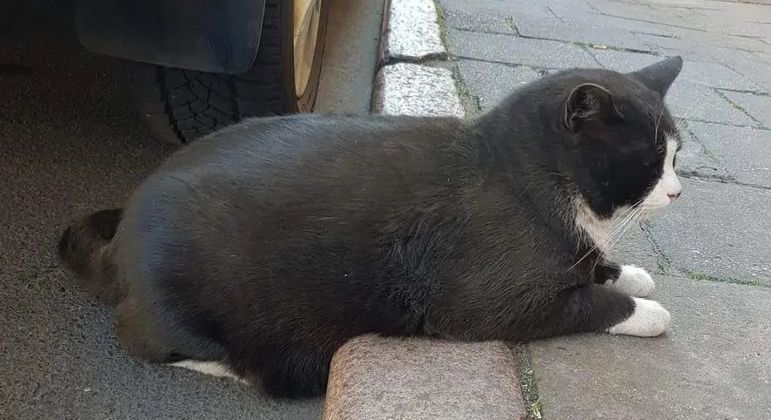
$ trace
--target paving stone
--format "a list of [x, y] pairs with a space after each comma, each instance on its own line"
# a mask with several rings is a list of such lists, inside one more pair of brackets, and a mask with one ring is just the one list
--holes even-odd
[[[712, 32], [746, 38], [752, 37], [759, 38], [764, 36], [768, 36], [768, 26], [757, 23], [758, 15], [752, 15], [745, 12], [737, 12], [735, 7], [723, 7], [712, 10], [699, 10], [698, 16], [694, 16], [695, 20], [701, 23], [703, 27], [707, 28]], [[766, 9], [765, 14], [769, 13]]]
[[757, 90], [758, 86], [742, 75], [727, 67], [718, 63], [709, 63], [694, 61], [685, 61], [681, 74], [677, 77], [690, 83], [699, 84], [725, 89], [746, 90]]
[[642, 34], [638, 36], [648, 45], [660, 54], [671, 55], [682, 55], [691, 58], [702, 59], [702, 57], [712, 58], [719, 51], [715, 45], [700, 45], [697, 41], [685, 40], [675, 37], [670, 37]]
[[394, 419], [468, 419], [472, 418], [509, 420], [524, 419], [526, 414], [515, 369], [513, 356], [509, 348], [502, 342], [470, 343], [447, 342], [438, 340], [386, 338], [374, 336], [363, 336], [352, 339], [338, 350], [332, 361], [323, 420]]
[[471, 60], [459, 60], [458, 65], [462, 79], [470, 93], [479, 99], [479, 105], [483, 111], [493, 107], [519, 87], [541, 77], [539, 73], [530, 68], [522, 66], [515, 67], [503, 64]]
[[747, 77], [760, 87], [762, 92], [771, 94], [771, 71], [762, 71], [762, 69], [768, 69], [771, 63], [762, 61], [756, 55], [740, 51], [721, 57], [722, 63]]
[[643, 22], [652, 25], [665, 25], [671, 27], [689, 27], [689, 22], [679, 15], [670, 11], [652, 7], [642, 2], [619, 2], [613, 1], [591, 0], [590, 3], [592, 7], [596, 12], [611, 16], [622, 18], [632, 21]]
[[[665, 36], [674, 36], [674, 32], [671, 26], [662, 25], [650, 22], [641, 21], [627, 18], [604, 15], [596, 12], [592, 12], [591, 15], [593, 15], [595, 20], [602, 26], [606, 25], [625, 29], [637, 33]], [[592, 20], [588, 20], [588, 22], [595, 22]]]
[[[726, 89], [743, 90], [755, 90], [759, 87], [744, 76], [721, 64], [695, 61], [691, 60], [684, 60], [684, 66], [677, 80], [694, 84], [698, 84]], [[666, 57], [641, 53], [607, 50], [591, 50], [596, 58], [604, 67], [615, 70], [628, 72], [636, 70], [664, 59]]]
[[669, 107], [676, 116], [689, 119], [736, 125], [751, 126], [756, 124], [751, 118], [722, 97], [711, 88], [703, 85], [689, 83], [681, 79], [677, 79], [669, 91], [666, 100]]
[[592, 49], [592, 53], [600, 63], [605, 68], [621, 72], [628, 72], [635, 71], [664, 59], [664, 57], [641, 53], [636, 53], [611, 50], [602, 50]]
[[[771, 46], [768, 44], [758, 39], [741, 36], [736, 36], [725, 34], [711, 34], [709, 35], [715, 37], [714, 44], [718, 46], [756, 52], [767, 52], [771, 51]], [[746, 25], [749, 26], [758, 27], [761, 25]]]
[[681, 177], [683, 185], [683, 196], [662, 214], [651, 222], [651, 232], [663, 254], [669, 258], [673, 269], [680, 270], [696, 277], [705, 276], [751, 283], [771, 285], [771, 218], [767, 217], [771, 202], [771, 190]]
[[516, 35], [517, 33], [513, 24], [513, 20], [509, 17], [491, 12], [478, 11], [474, 13], [468, 13], [464, 11], [452, 9], [445, 9], [443, 13], [445, 23], [447, 27], [458, 29], [473, 31]]
[[555, 68], [586, 67], [599, 67], [590, 54], [580, 47], [575, 45], [554, 41], [530, 39], [507, 35], [479, 33], [449, 29], [448, 36], [450, 53], [461, 58], [467, 58], [501, 62], [515, 64], [521, 64], [538, 67]]
[[[562, 20], [567, 21], [578, 19], [583, 19], [592, 14], [593, 10], [588, 1], [562, 0], [544, 0], [540, 1], [530, 1], [531, 5], [536, 6], [540, 3], [550, 14]], [[522, 8], [522, 13], [530, 13], [530, 8]]]
[[739, 106], [756, 120], [763, 124], [767, 128], [771, 128], [771, 97], [749, 93], [726, 91], [721, 92], [735, 104]]
[[662, 48], [658, 51], [661, 56], [681, 56], [683, 60], [688, 62], [692, 61], [716, 63], [717, 62], [721, 62], [720, 57], [735, 51], [730, 49], [714, 47], [715, 48], [699, 49], [687, 51]]
[[[607, 10], [604, 11], [597, 7], [597, 3], [593, 1], [581, 2], [577, 2], [573, 0], [559, 0], [557, 1], [548, 1], [549, 9], [564, 20], [573, 22], [587, 26], [615, 28], [633, 32], [652, 33], [666, 35], [671, 35], [670, 27], [656, 23], [645, 18], [644, 14], [636, 17], [625, 17], [620, 14], [615, 14]], [[647, 6], [642, 5], [646, 10], [650, 10]]]
[[561, 20], [554, 17], [548, 18], [537, 16], [533, 17], [524, 14], [514, 16], [514, 21], [519, 33], [523, 36], [572, 42], [594, 45], [599, 45], [647, 51], [651, 49], [645, 43], [634, 34], [626, 30], [601, 26], [589, 26], [584, 24]]
[[635, 265], [644, 268], [652, 273], [658, 273], [662, 272], [657, 255], [651, 243], [648, 239], [640, 224], [633, 224], [611, 248], [610, 257], [617, 263], [623, 265]]
[[734, 178], [743, 183], [752, 184], [771, 188], [771, 131], [758, 129], [739, 127], [734, 127], [717, 124], [690, 122], [688, 126], [701, 143], [705, 146], [708, 153], [716, 158], [728, 171]]
[[[734, 177], [728, 171], [723, 163], [711, 154], [705, 146], [698, 140], [692, 136], [687, 129], [681, 129], [680, 132], [682, 143], [681, 149], [677, 154], [677, 165], [676, 170], [679, 174], [689, 176], [695, 176], [720, 179], [726, 179]], [[692, 124], [698, 124], [693, 121]], [[691, 125], [689, 123], [686, 128]]]
[[719, 32], [716, 24], [709, 31], [688, 29], [684, 28], [673, 28], [676, 38], [680, 39], [692, 46], [696, 45], [701, 50], [718, 47], [745, 50], [745, 51], [762, 52], [768, 49], [766, 45], [758, 39], [731, 35]]
[[508, 0], [504, 1], [498, 0], [476, 0], [472, 1], [464, 0], [438, 0], [444, 10], [449, 10], [464, 11], [468, 13], [489, 12], [494, 12], [501, 15], [508, 16], [518, 13], [549, 13], [545, 4], [528, 0]]
[[375, 79], [372, 108], [372, 112], [394, 115], [432, 116], [450, 116], [463, 117], [465, 113], [451, 72], [446, 69], [408, 63], [399, 63], [383, 66], [378, 72]]
[[[764, 24], [760, 24], [756, 21], [748, 21], [745, 25], [726, 28], [727, 30], [723, 31], [724, 33], [746, 38], [759, 38], [768, 37], [768, 23]], [[718, 15], [712, 22], [726, 21], [725, 16]]]
[[544, 419], [754, 419], [769, 418], [771, 407], [771, 324], [771, 288], [694, 280], [683, 278], [656, 276], [657, 288], [652, 297], [660, 302], [672, 313], [672, 323], [664, 336], [649, 338], [587, 334], [531, 343], [532, 363], [543, 404]]

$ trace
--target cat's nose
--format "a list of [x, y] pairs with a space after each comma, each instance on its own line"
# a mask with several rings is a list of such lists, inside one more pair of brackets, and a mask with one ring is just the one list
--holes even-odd
[[682, 185], [678, 179], [675, 177], [671, 180], [673, 181], [667, 190], [668, 190], [667, 195], [671, 202], [677, 199], [681, 195], [682, 191]]

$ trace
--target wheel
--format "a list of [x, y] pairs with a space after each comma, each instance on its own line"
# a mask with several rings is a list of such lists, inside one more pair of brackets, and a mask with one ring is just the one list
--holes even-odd
[[308, 112], [312, 110], [318, 87], [329, 8], [329, 0], [270, 0], [266, 2], [259, 48], [252, 68], [244, 74], [232, 75], [188, 70], [136, 63], [132, 76], [132, 91], [138, 111], [156, 137], [176, 143], [187, 143], [201, 136], [247, 117], [271, 115], [293, 112]]

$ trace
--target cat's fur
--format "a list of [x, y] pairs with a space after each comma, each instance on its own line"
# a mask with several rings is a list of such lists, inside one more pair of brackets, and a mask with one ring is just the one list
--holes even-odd
[[649, 294], [654, 285], [646, 271], [606, 260], [604, 237], [612, 220], [643, 208], [661, 207], [678, 196], [680, 186], [672, 169], [678, 132], [662, 98], [683, 64], [678, 56], [629, 75], [603, 70], [572, 69], [545, 77], [522, 88], [479, 120], [467, 122], [451, 118], [308, 115], [248, 120], [208, 136], [174, 155], [136, 191], [124, 210], [108, 210], [91, 215], [67, 229], [59, 245], [60, 255], [78, 275], [82, 285], [114, 307], [120, 343], [133, 355], [189, 368], [194, 360], [222, 362], [202, 369], [221, 376], [236, 375], [251, 381], [259, 378], [272, 395], [298, 397], [323, 394], [331, 356], [348, 338], [369, 332], [390, 336], [425, 336], [464, 340], [526, 340], [589, 331], [649, 336], [662, 334], [670, 314], [654, 302], [628, 296]]

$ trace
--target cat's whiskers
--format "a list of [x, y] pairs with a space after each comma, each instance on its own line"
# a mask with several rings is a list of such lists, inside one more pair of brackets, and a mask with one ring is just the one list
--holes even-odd
[[619, 221], [615, 223], [612, 229], [602, 238], [601, 243], [603, 250], [609, 250], [608, 245], [624, 234], [628, 228], [631, 221], [635, 219], [641, 210], [639, 206], [640, 202], [633, 204], [630, 211]]
[[687, 123], [685, 119], [676, 119], [675, 122], [675, 128], [677, 132], [684, 131], [688, 129]]
[[[626, 233], [631, 227], [637, 224], [642, 217], [644, 211], [639, 207], [634, 207], [632, 211], [620, 222], [614, 230], [614, 232], [606, 241], [603, 247], [603, 253], [610, 253], [613, 248], [616, 244]], [[594, 261], [592, 269], [593, 271], [600, 262], [599, 258]]]
[[640, 212], [639, 208], [635, 207], [618, 223], [606, 238], [604, 238], [602, 249], [605, 253], [610, 252], [613, 246], [628, 230], [633, 224]]
[[638, 206], [633, 209], [632, 215], [625, 224], [623, 231], [614, 238], [607, 246], [606, 251], [610, 252], [620, 239], [625, 236], [628, 230], [639, 223], [644, 217], [647, 212], [644, 206]]
[[640, 206], [641, 201], [639, 201], [632, 205], [632, 209], [618, 222], [617, 222], [597, 241], [595, 241], [593, 246], [567, 270], [569, 271], [573, 269], [595, 251], [599, 249], [605, 252], [610, 250], [609, 245], [613, 244], [624, 235], [624, 234], [633, 223], [629, 224], [640, 215], [643, 210]]
[[[635, 208], [634, 208], [622, 218], [620, 222], [616, 223], [611, 231], [603, 239], [602, 249], [603, 253], [608, 253], [611, 251], [612, 247], [626, 232], [629, 226], [633, 225], [633, 221], [639, 211]], [[593, 271], [601, 260], [599, 258], [594, 260]]]

